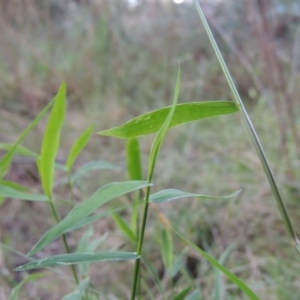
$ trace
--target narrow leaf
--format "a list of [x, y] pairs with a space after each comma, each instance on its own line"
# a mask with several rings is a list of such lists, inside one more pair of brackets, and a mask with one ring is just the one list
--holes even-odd
[[[219, 269], [215, 268], [215, 284], [214, 293], [212, 299], [216, 300], [220, 300], [225, 298], [225, 287], [222, 286], [221, 273]], [[221, 265], [223, 265], [225, 261], [225, 260], [233, 248], [234, 244], [232, 244], [228, 247], [227, 247], [220, 257], [218, 261]]]
[[[234, 102], [228, 101], [206, 101], [202, 102], [196, 102], [177, 104], [171, 121], [167, 128], [171, 128], [179, 125], [198, 120], [211, 117], [229, 114], [238, 111], [238, 107]], [[145, 114], [131, 120], [120, 126], [98, 132], [98, 134], [106, 136], [113, 136], [113, 137], [126, 139], [136, 137], [147, 135], [157, 132], [170, 112], [171, 106], [169, 106]]]
[[[127, 166], [128, 173], [131, 180], [142, 180], [143, 176], [142, 172], [141, 157], [140, 146], [139, 142], [137, 138], [131, 138], [127, 140], [126, 148]], [[135, 193], [132, 207], [131, 224], [131, 231], [137, 233], [133, 235], [137, 234], [138, 230], [139, 216], [139, 212], [138, 208], [140, 201], [141, 196], [140, 193]]]
[[55, 100], [55, 98], [53, 98], [48, 104], [38, 115], [31, 123], [22, 133], [16, 143], [9, 150], [1, 160], [0, 163], [0, 178], [3, 178], [7, 172], [10, 166], [11, 162], [16, 150], [21, 143], [29, 133], [37, 124], [45, 114], [52, 105]]
[[83, 132], [75, 142], [72, 147], [69, 154], [67, 159], [66, 166], [67, 172], [70, 172], [75, 161], [78, 155], [80, 154], [87, 144], [92, 134], [94, 127], [93, 125], [92, 125]]
[[50, 274], [46, 273], [39, 273], [37, 274], [32, 274], [28, 276], [24, 279], [16, 286], [12, 289], [9, 300], [18, 300], [19, 293], [23, 285], [27, 283], [27, 282], [34, 281], [38, 279], [46, 276]]
[[259, 298], [242, 280], [237, 277], [226, 268], [222, 265], [216, 260], [204, 251], [198, 247], [173, 228], [171, 229], [191, 247], [200, 254], [209, 262], [216, 268], [218, 269], [227, 276], [227, 278], [235, 284], [248, 296], [250, 300], [259, 300]]
[[39, 166], [40, 174], [44, 191], [44, 193], [49, 197], [47, 198], [52, 199], [52, 190], [54, 178], [54, 174], [55, 160], [58, 149], [59, 148], [60, 132], [64, 119], [65, 112], [66, 92], [66, 87], [65, 83], [62, 83], [57, 94], [55, 98], [55, 102], [52, 109], [51, 113], [49, 117], [42, 144]]
[[162, 252], [162, 256], [164, 264], [169, 275], [171, 267], [173, 263], [173, 243], [171, 234], [167, 230], [163, 228], [162, 233], [162, 246], [161, 248]]
[[40, 268], [48, 267], [63, 266], [76, 264], [81, 263], [87, 263], [105, 261], [113, 261], [132, 260], [140, 258], [136, 253], [130, 252], [126, 252], [110, 251], [112, 252], [84, 253], [79, 253], [63, 254], [49, 257], [41, 259], [36, 261], [30, 262], [14, 269], [14, 271], [21, 271]]
[[11, 181], [4, 180], [0, 180], [0, 185], [6, 186], [11, 188], [15, 190], [26, 192], [32, 192], [28, 188], [24, 186]]
[[117, 213], [113, 213], [112, 216], [116, 224], [121, 231], [134, 243], [136, 242], [136, 238], [135, 234], [132, 230], [126, 223]]
[[[15, 148], [14, 153], [14, 154], [27, 157], [32, 157], [34, 158], [39, 155], [37, 153], [33, 151], [28, 148], [21, 145], [19, 145]], [[2, 150], [11, 151], [14, 147], [15, 145], [11, 143], [0, 143], [0, 149]]]
[[22, 200], [37, 201], [47, 201], [48, 198], [44, 195], [35, 194], [21, 191], [5, 185], [0, 184], [0, 196], [10, 198], [14, 198]]
[[[169, 127], [175, 111], [180, 89], [180, 85], [181, 75], [180, 67], [179, 65], [178, 71], [175, 88], [173, 103], [171, 107], [167, 112], [167, 113], [163, 122], [161, 122], [162, 125], [157, 129], [158, 131], [152, 144], [152, 145], [149, 157], [148, 168], [148, 182], [152, 181], [152, 179], [153, 173], [157, 158], [162, 142]], [[137, 128], [140, 128], [140, 124], [133, 127]]]
[[89, 280], [88, 278], [83, 281], [79, 283], [79, 284], [74, 291], [70, 294], [64, 296], [61, 300], [81, 300], [83, 298], [85, 291], [88, 286], [89, 282]]
[[171, 300], [184, 300], [190, 291], [191, 289], [191, 287], [188, 287], [186, 288], [172, 298]]
[[74, 207], [64, 219], [59, 223], [47, 231], [37, 243], [33, 248], [28, 255], [32, 256], [59, 236], [64, 232], [81, 220], [88, 216], [102, 205], [115, 198], [147, 186], [151, 185], [151, 183], [140, 181], [129, 181], [127, 182], [122, 182], [110, 183], [101, 188], [93, 195], [89, 199], [82, 203]]
[[86, 164], [77, 171], [71, 178], [72, 181], [75, 181], [82, 176], [87, 173], [93, 170], [107, 169], [111, 170], [115, 170], [119, 169], [117, 166], [109, 162], [100, 160], [102, 161], [92, 161]]
[[215, 196], [205, 195], [201, 194], [189, 193], [174, 189], [166, 189], [151, 195], [150, 194], [149, 202], [155, 203], [159, 203], [166, 202], [182, 198], [191, 197], [193, 197], [203, 199], [226, 199], [234, 197], [238, 195], [241, 191], [241, 190], [229, 195], [217, 197]]
[[111, 210], [107, 210], [99, 214], [92, 215], [81, 220], [72, 226], [67, 229], [64, 233], [72, 231], [86, 226], [90, 225], [95, 222], [115, 212], [119, 212], [128, 208], [132, 205], [130, 204], [128, 204]]
[[186, 300], [203, 300], [202, 295], [201, 297], [201, 293], [199, 289], [197, 289], [195, 290], [189, 294], [186, 298]]
[[127, 167], [130, 179], [133, 180], [142, 180], [142, 170], [140, 152], [140, 147], [139, 142], [137, 138], [131, 138], [127, 140], [126, 151], [127, 149]]

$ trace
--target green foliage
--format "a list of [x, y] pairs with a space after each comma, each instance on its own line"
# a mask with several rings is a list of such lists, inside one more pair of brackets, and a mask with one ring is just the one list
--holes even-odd
[[190, 291], [191, 289], [191, 287], [188, 287], [186, 288], [182, 291], [172, 298], [172, 300], [182, 300], [186, 299], [186, 297]]
[[[3, 71], [1, 108], [5, 111], [20, 93], [27, 92], [16, 105], [18, 112], [33, 114], [42, 101], [38, 101], [40, 88], [53, 94], [53, 88], [63, 75], [70, 84], [70, 108], [79, 110], [101, 129], [129, 114], [134, 116], [143, 111], [157, 109], [111, 129], [100, 131], [101, 135], [126, 139], [126, 150], [128, 182], [110, 182], [123, 180], [125, 162], [120, 162], [126, 153], [121, 149], [122, 141], [114, 143], [106, 137], [98, 139], [96, 161], [86, 161], [81, 166], [77, 159], [88, 143], [93, 131], [93, 126], [88, 127], [71, 146], [64, 148], [70, 136], [59, 137], [65, 114], [65, 84], [62, 85], [58, 94], [23, 132], [16, 143], [0, 143], [0, 149], [6, 152], [0, 163], [0, 182], [0, 197], [40, 202], [6, 201], [1, 208], [5, 217], [19, 236], [17, 240], [4, 230], [0, 240], [26, 250], [39, 239], [41, 250], [61, 235], [66, 253], [44, 258], [45, 253], [63, 251], [59, 242], [37, 254], [39, 260], [28, 263], [38, 267], [53, 263], [49, 270], [53, 279], [59, 271], [64, 283], [60, 286], [73, 292], [62, 299], [90, 300], [99, 299], [128, 299], [130, 292], [128, 288], [131, 282], [136, 282], [132, 299], [184, 299], [189, 300], [212, 299], [258, 299], [245, 283], [249, 277], [262, 298], [290, 299], [298, 296], [294, 293], [298, 276], [297, 264], [286, 256], [288, 246], [284, 251], [277, 270], [269, 254], [283, 250], [278, 245], [287, 244], [278, 221], [272, 212], [273, 207], [259, 195], [266, 193], [255, 186], [255, 197], [251, 198], [252, 189], [244, 188], [247, 199], [233, 199], [239, 192], [226, 196], [239, 185], [231, 180], [235, 168], [244, 168], [238, 175], [238, 181], [252, 184], [261, 182], [260, 169], [255, 159], [247, 157], [249, 145], [238, 116], [194, 122], [240, 111], [261, 159], [287, 228], [295, 244], [299, 244], [259, 140], [200, 7], [195, 0], [196, 6], [216, 53], [216, 59], [212, 56], [202, 28], [195, 27], [197, 15], [192, 5], [158, 5], [155, 22], [148, 16], [156, 9], [146, 1], [135, 10], [127, 9], [124, 1], [102, 1], [101, 8], [89, 13], [87, 4], [77, 2], [74, 14], [60, 4], [43, 1], [39, 4], [24, 4], [19, 11], [41, 12], [45, 17], [40, 25], [35, 14], [22, 24], [23, 14], [8, 15], [6, 21], [12, 25], [3, 37], [5, 48], [14, 47], [0, 62]], [[236, 62], [236, 56], [247, 64], [247, 56], [252, 60], [254, 77], [263, 73], [260, 69], [269, 69], [258, 58], [261, 49], [250, 47], [254, 42], [249, 33], [241, 35], [240, 25], [249, 29], [242, 15], [243, 3], [218, 2], [214, 11], [209, 22], [224, 40], [220, 45], [244, 97], [260, 103], [250, 114], [260, 118], [257, 123], [269, 153], [282, 142], [273, 129], [277, 126], [274, 116], [269, 120], [268, 112], [274, 113], [273, 99], [268, 100], [257, 84]], [[105, 261], [103, 253], [112, 254], [118, 249], [131, 256], [136, 246], [140, 255], [135, 255], [136, 270], [131, 272], [132, 261], [119, 267], [109, 262], [89, 268], [97, 255]], [[276, 169], [283, 179], [282, 169], [286, 168], [290, 174], [297, 174], [298, 153], [283, 151], [279, 160], [276, 154], [269, 159], [277, 162]], [[41, 155], [31, 149], [36, 149], [37, 135], [24, 146], [23, 142], [49, 110], [53, 106], [44, 136]], [[184, 71], [183, 88], [178, 105], [180, 70], [177, 78], [173, 105], [164, 107], [169, 99], [173, 79], [170, 73], [173, 63], [180, 57]], [[272, 10], [272, 18], [280, 15], [279, 27], [283, 26], [291, 41], [291, 28], [296, 22], [285, 22], [288, 4], [278, 0]], [[282, 107], [298, 94], [296, 67], [288, 73], [287, 60], [282, 60], [284, 73], [293, 75], [286, 89], [287, 98]], [[148, 182], [138, 183], [143, 177], [141, 149], [149, 149], [149, 138], [143, 136], [156, 133], [148, 162]], [[156, 169], [157, 160], [164, 138], [170, 128], [193, 122], [179, 131], [179, 136], [170, 135], [161, 165]], [[43, 182], [40, 187], [35, 174], [19, 172], [18, 161], [34, 163], [29, 158], [35, 158]], [[13, 289], [13, 300], [25, 282], [37, 279], [39, 275], [29, 275], [18, 285], [13, 281], [16, 277], [4, 268], [3, 277]], [[219, 60], [236, 101], [201, 101], [206, 97], [210, 99], [231, 99], [217, 64]], [[188, 243], [169, 232], [172, 222], [187, 236], [193, 236], [194, 243]], [[235, 238], [236, 231], [243, 234], [237, 251], [231, 252], [230, 239], [224, 232]], [[288, 151], [292, 148], [293, 133], [287, 125], [284, 132]], [[52, 217], [57, 224], [53, 226], [42, 207], [48, 200], [52, 213]], [[295, 214], [298, 197], [296, 193], [289, 196], [287, 202]], [[261, 89], [279, 96], [285, 92], [267, 85]], [[53, 267], [71, 264], [74, 281], [63, 268], [58, 270]], [[263, 240], [257, 233], [266, 233], [270, 239], [259, 245], [258, 255], [255, 242]], [[107, 157], [117, 152], [116, 165], [98, 158]], [[152, 208], [165, 222], [165, 228], [158, 227]], [[297, 178], [292, 176], [283, 184], [297, 188]], [[187, 244], [197, 252], [195, 256], [185, 248], [178, 250], [183, 244]], [[291, 119], [283, 107], [284, 123], [289, 123]], [[135, 182], [140, 186], [131, 190], [123, 186]], [[185, 206], [172, 200], [190, 198]], [[213, 196], [192, 192], [180, 191], [212, 191]], [[60, 297], [49, 284], [50, 297]], [[149, 20], [146, 26], [139, 26], [145, 14]], [[196, 276], [189, 262], [190, 257], [195, 260]], [[106, 170], [122, 171], [107, 175], [115, 178], [107, 180]], [[32, 225], [34, 232], [26, 242], [28, 229]], [[55, 162], [58, 151], [65, 163]], [[232, 41], [225, 34], [234, 27]], [[195, 79], [199, 73], [205, 74], [200, 83]], [[50, 229], [41, 237], [37, 235], [46, 227]], [[10, 265], [12, 260], [4, 254], [4, 262]], [[293, 267], [293, 274], [286, 271], [288, 263]], [[271, 239], [270, 229], [280, 234]], [[222, 136], [224, 126], [229, 127], [227, 135]], [[36, 182], [32, 185], [28, 184], [31, 174]], [[112, 192], [109, 197], [103, 192], [107, 187]], [[295, 55], [291, 59], [291, 65], [297, 66]], [[240, 56], [242, 49], [248, 49], [245, 57]], [[250, 231], [251, 243], [244, 242]], [[288, 159], [292, 162], [291, 168], [284, 165]], [[150, 180], [156, 192], [150, 193]], [[300, 43], [295, 39], [295, 54]], [[51, 8], [51, 15], [47, 15], [45, 7]], [[30, 63], [29, 67], [24, 64], [24, 56]], [[104, 184], [91, 198], [86, 198]], [[101, 170], [95, 177], [92, 170]], [[237, 157], [238, 150], [246, 156]], [[238, 135], [244, 139], [235, 143]], [[124, 233], [114, 236], [115, 230]], [[105, 252], [96, 250], [101, 245]], [[278, 40], [278, 31], [272, 37]], [[269, 128], [262, 123], [270, 121]], [[227, 269], [222, 267], [226, 258]], [[201, 171], [193, 174], [190, 169]], [[243, 211], [247, 204], [250, 211]], [[214, 260], [208, 253], [219, 258]], [[30, 30], [24, 34], [23, 27]], [[12, 138], [9, 131], [5, 137]], [[225, 199], [220, 204], [216, 199]], [[252, 239], [255, 250], [252, 254]], [[38, 227], [40, 221], [45, 227]], [[285, 38], [280, 32], [280, 40]]]
[[53, 98], [49, 103], [38, 115], [32, 122], [23, 132], [20, 136], [16, 143], [11, 147], [10, 146], [8, 151], [1, 160], [0, 163], [0, 178], [3, 178], [6, 174], [10, 166], [11, 162], [12, 159], [15, 153], [19, 148], [19, 146], [25, 138], [32, 130], [38, 123], [46, 113], [53, 104], [54, 103], [56, 98]]
[[64, 296], [62, 299], [63, 300], [79, 300], [83, 299], [85, 291], [87, 288], [89, 283], [89, 279], [88, 278], [80, 282], [80, 283], [72, 293]]
[[21, 191], [18, 189], [13, 188], [7, 185], [1, 184], [0, 185], [0, 196], [4, 197], [22, 199], [20, 200], [39, 201], [47, 201], [48, 199], [46, 196], [42, 195], [35, 194], [27, 192]]
[[124, 252], [118, 252], [110, 251], [108, 252], [92, 253], [86, 252], [88, 253], [80, 253], [64, 254], [48, 257], [35, 261], [26, 264], [16, 268], [15, 271], [21, 271], [34, 269], [47, 267], [58, 266], [65, 266], [74, 264], [85, 263], [97, 262], [106, 261], [113, 261], [128, 260], [137, 259], [140, 257], [136, 253]]
[[235, 284], [248, 296], [250, 300], [259, 300], [258, 296], [241, 280], [232, 273], [226, 268], [223, 266], [216, 260], [204, 251], [191, 242], [183, 236], [183, 235], [173, 228], [173, 231], [191, 247], [195, 250], [200, 254], [216, 268], [226, 275], [228, 279], [232, 281]]
[[127, 151], [127, 169], [129, 174], [129, 178], [132, 180], [142, 180], [143, 177], [142, 174], [141, 158], [140, 151], [140, 146], [137, 138], [133, 137], [135, 138], [131, 138], [127, 139], [126, 149]]
[[48, 275], [50, 274], [46, 273], [38, 273], [36, 274], [32, 274], [27, 276], [16, 286], [12, 289], [9, 300], [18, 300], [19, 296], [19, 293], [22, 287], [22, 286], [31, 281], [35, 281], [39, 279]]
[[102, 205], [115, 198], [144, 187], [151, 185], [147, 182], [137, 181], [129, 181], [127, 182], [122, 182], [112, 183], [108, 184], [101, 188], [95, 193], [86, 201], [75, 206], [63, 220], [53, 227], [47, 231], [31, 250], [28, 255], [31, 256], [38, 252], [46, 246], [56, 238], [68, 230], [78, 222], [88, 216], [92, 213]]
[[162, 231], [161, 241], [162, 257], [165, 267], [168, 273], [170, 273], [170, 270], [173, 264], [174, 258], [174, 254], [172, 237], [170, 232], [167, 229], [163, 228]]
[[149, 202], [156, 203], [161, 203], [170, 201], [182, 198], [193, 197], [193, 198], [208, 199], [228, 199], [236, 196], [242, 191], [240, 190], [232, 194], [226, 196], [222, 196], [218, 197], [214, 196], [204, 195], [192, 193], [183, 192], [179, 190], [171, 189], [167, 189], [169, 190], [164, 190], [151, 195], [150, 194], [149, 201]]
[[[2, 144], [2, 148], [11, 153], [15, 152], [23, 156], [30, 156], [36, 159], [42, 182], [43, 189], [46, 195], [34, 194], [24, 187], [9, 181], [2, 180], [0, 186], [0, 196], [35, 201], [48, 201], [57, 224], [50, 228], [39, 240], [27, 255], [32, 256], [41, 250], [58, 237], [62, 236], [65, 247], [67, 253], [48, 257], [32, 261], [15, 269], [15, 271], [21, 271], [39, 268], [70, 265], [77, 285], [76, 291], [64, 297], [67, 299], [76, 295], [77, 299], [82, 299], [89, 287], [87, 281], [79, 282], [78, 270], [82, 274], [88, 275], [88, 264], [95, 262], [121, 260], [136, 260], [131, 299], [135, 299], [136, 293], [141, 294], [140, 262], [144, 241], [149, 203], [161, 203], [188, 197], [207, 199], [228, 198], [236, 196], [240, 191], [227, 196], [219, 197], [183, 192], [179, 190], [169, 189], [150, 195], [150, 188], [158, 155], [168, 129], [175, 126], [204, 118], [235, 112], [238, 108], [231, 102], [222, 101], [181, 104], [177, 104], [180, 86], [180, 68], [179, 68], [175, 87], [174, 98], [172, 106], [161, 109], [134, 119], [121, 126], [105, 132], [99, 132], [119, 137], [128, 138], [127, 145], [127, 168], [131, 181], [108, 183], [93, 194], [89, 199], [74, 206], [66, 216], [60, 222], [53, 199], [54, 171], [55, 167], [68, 174], [70, 182], [74, 183], [83, 175], [97, 169], [116, 169], [115, 165], [105, 161], [97, 161], [89, 162], [81, 167], [76, 173], [71, 174], [72, 168], [76, 159], [86, 146], [93, 131], [93, 125], [85, 130], [74, 143], [69, 153], [65, 166], [58, 164], [55, 160], [59, 147], [60, 133], [64, 119], [66, 102], [66, 87], [63, 82], [53, 102], [53, 106], [44, 135], [40, 156], [31, 150], [18, 144]], [[92, 242], [88, 242], [93, 234], [93, 228], [88, 229], [79, 241], [76, 253], [71, 253], [65, 233], [90, 225], [111, 213], [118, 228], [133, 244], [137, 244], [137, 253], [113, 251], [94, 252], [98, 246], [106, 237], [101, 237]], [[119, 215], [118, 210], [129, 208], [126, 206], [92, 215], [99, 208], [113, 199], [146, 187], [142, 220], [139, 223], [139, 200], [141, 193], [135, 193], [135, 199], [132, 206], [133, 212], [131, 226]], [[174, 275], [174, 245], [168, 228], [163, 228], [161, 239], [161, 250], [163, 262], [170, 277]], [[142, 177], [141, 156], [139, 142], [136, 137], [142, 135], [153, 133], [157, 132], [151, 147], [148, 163], [148, 182], [140, 181]], [[185, 288], [171, 299], [183, 299], [190, 293], [190, 288]], [[68, 187], [73, 190], [73, 183]], [[73, 265], [79, 265], [77, 270]]]
[[61, 128], [64, 120], [66, 101], [66, 84], [62, 83], [56, 96], [52, 111], [49, 117], [42, 144], [41, 153], [39, 160], [38, 168], [40, 173], [43, 188], [44, 192], [49, 199], [52, 200], [52, 191], [54, 179], [54, 173], [55, 159], [59, 148], [60, 134]]
[[[226, 101], [209, 101], [205, 102], [197, 102], [180, 104], [176, 104], [174, 108], [174, 114], [171, 119], [167, 128], [171, 128], [177, 126], [202, 119], [233, 113], [238, 111], [238, 107], [234, 102]], [[103, 131], [98, 132], [99, 135], [110, 136], [124, 139], [128, 139], [136, 137], [143, 136], [155, 133], [161, 128], [173, 106], [167, 107], [150, 112], [133, 119], [120, 126]], [[179, 81], [177, 81], [175, 93], [179, 93]], [[175, 99], [177, 100], [178, 94], [175, 94]]]
[[93, 125], [92, 125], [83, 132], [78, 138], [73, 145], [69, 153], [66, 164], [66, 168], [67, 172], [70, 172], [75, 161], [78, 155], [80, 154], [87, 144], [92, 134], [94, 127]]

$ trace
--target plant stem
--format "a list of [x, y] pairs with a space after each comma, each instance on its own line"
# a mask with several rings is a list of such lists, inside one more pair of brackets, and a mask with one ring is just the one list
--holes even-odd
[[274, 177], [261, 144], [252, 123], [236, 88], [232, 78], [227, 67], [220, 51], [214, 38], [198, 0], [194, 0], [195, 5], [203, 25], [210, 41], [224, 73], [233, 95], [236, 103], [239, 105], [241, 114], [258, 155], [267, 177], [275, 198], [287, 231], [291, 238], [296, 248], [300, 253], [300, 242], [294, 230], [281, 196]]
[[[52, 211], [53, 216], [56, 222], [57, 223], [61, 222], [60, 221], [57, 211], [53, 202], [51, 198], [48, 202], [49, 202], [50, 207]], [[67, 253], [71, 253], [69, 246], [67, 242], [66, 235], [64, 234], [62, 234], [62, 238], [65, 249]], [[79, 280], [76, 269], [74, 265], [71, 265], [71, 269], [72, 269], [73, 276], [75, 280], [76, 285], [80, 284], [79, 283]]]
[[[146, 190], [146, 192], [144, 200], [144, 208], [143, 212], [141, 228], [139, 236], [138, 244], [137, 249], [137, 255], [141, 256], [143, 244], [144, 236], [146, 225], [148, 211], [149, 203], [149, 197], [151, 188], [149, 185]], [[140, 263], [140, 258], [135, 261], [134, 279], [133, 282], [131, 298], [129, 299], [134, 300], [135, 298], [136, 292], [139, 275]], [[151, 178], [148, 178], [148, 182], [151, 182]]]

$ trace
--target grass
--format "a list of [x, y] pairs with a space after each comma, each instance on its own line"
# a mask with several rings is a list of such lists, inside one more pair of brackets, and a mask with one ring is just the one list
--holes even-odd
[[[218, 259], [234, 241], [235, 244], [224, 262], [225, 266], [249, 284], [262, 299], [298, 299], [298, 263], [286, 237], [282, 223], [262, 169], [239, 116], [234, 115], [204, 120], [169, 130], [159, 156], [154, 176], [160, 180], [155, 183], [154, 192], [167, 188], [177, 187], [187, 191], [197, 191], [205, 194], [224, 195], [243, 187], [243, 191], [238, 199], [200, 203], [194, 198], [159, 206], [158, 213], [150, 211], [148, 228], [146, 234], [145, 255], [162, 280], [163, 290], [170, 286], [161, 257], [159, 233], [161, 229], [159, 218], [161, 211], [172, 224], [180, 224], [180, 232], [188, 234], [188, 238]], [[89, 61], [90, 55], [96, 59], [101, 47], [84, 42], [86, 48], [75, 55], [67, 65], [62, 64], [64, 51], [57, 51], [61, 59], [54, 68], [64, 74], [70, 87], [70, 98], [59, 156], [60, 161], [66, 161], [69, 149], [77, 137], [92, 123], [96, 124], [96, 131], [121, 124], [132, 117], [161, 107], [160, 98], [167, 106], [173, 87], [170, 72], [175, 73], [172, 58], [166, 67], [163, 39], [154, 39], [153, 49], [146, 54], [139, 48], [132, 48], [113, 31], [111, 23], [106, 23], [110, 37], [114, 37], [114, 42], [127, 47], [114, 48], [116, 60], [102, 59], [108, 65], [102, 75], [97, 67], [90, 66], [85, 74], [80, 73], [80, 63], [74, 64], [76, 60]], [[31, 204], [6, 200], [1, 208], [1, 224], [6, 230], [2, 232], [1, 241], [26, 253], [36, 241], [53, 223], [46, 208], [40, 203]], [[264, 146], [268, 158], [274, 169], [290, 215], [296, 226], [299, 218], [297, 207], [298, 195], [290, 187], [290, 182], [286, 176], [286, 163], [289, 158], [278, 153], [279, 134], [275, 128], [277, 120], [272, 108], [262, 99], [258, 106], [249, 102], [250, 114]], [[83, 179], [79, 187], [74, 187], [75, 200], [86, 199], [100, 186], [108, 182], [127, 180], [125, 142], [94, 136], [76, 163], [75, 168], [92, 159], [106, 159], [118, 165], [122, 169], [111, 172], [96, 172], [98, 180]], [[192, 100], [230, 98], [226, 84], [220, 77], [216, 61], [208, 54], [209, 59], [196, 66], [193, 60], [182, 60], [182, 88], [180, 102]], [[207, 299], [213, 295], [215, 272], [195, 251], [186, 250], [180, 265], [180, 278], [176, 280], [175, 288], [185, 287], [186, 282], [194, 283], [201, 288], [202, 298]], [[101, 266], [106, 278], [98, 274], [97, 264], [91, 268], [92, 283], [103, 287], [101, 291], [107, 294], [112, 292], [107, 283], [118, 282], [116, 295], [120, 298], [130, 294], [130, 279], [124, 280], [125, 265], [105, 264]], [[120, 247], [130, 250], [127, 241], [110, 216], [96, 223], [91, 240], [95, 240], [107, 232], [111, 233], [102, 246], [104, 250]], [[57, 286], [57, 279], [48, 277], [24, 286], [21, 299], [43, 298], [43, 294], [51, 294], [51, 287]], [[22, 280], [10, 270], [23, 263], [19, 260], [21, 256], [13, 256], [12, 252], [2, 248], [9, 276], [1, 276], [4, 292], [8, 295], [15, 283]], [[22, 161], [23, 171], [17, 162], [9, 177], [27, 186], [31, 165]], [[24, 143], [37, 151], [40, 146], [36, 136], [41, 136], [45, 124], [40, 124]], [[141, 137], [143, 170], [147, 170], [147, 158], [151, 147], [152, 137]], [[244, 297], [223, 277], [221, 287], [226, 296], [238, 299]], [[71, 291], [74, 286], [64, 274], [65, 287], [55, 288], [58, 298]], [[39, 76], [21, 76], [20, 86], [26, 86], [26, 80], [31, 80], [30, 86], [40, 87]], [[47, 255], [63, 252], [62, 246], [58, 241], [45, 250]], [[185, 247], [185, 243], [173, 236], [176, 257]], [[179, 40], [171, 36], [172, 46], [181, 54], [187, 45], [179, 45]], [[61, 218], [70, 210], [68, 204], [57, 202]], [[292, 138], [288, 138], [288, 146], [291, 150], [290, 155], [297, 166], [297, 160]], [[105, 91], [99, 87], [96, 79], [99, 74], [101, 78], [109, 78]], [[52, 86], [50, 94], [57, 90], [60, 75], [49, 79]], [[15, 141], [20, 130], [10, 129], [6, 140]], [[148, 271], [144, 281], [150, 286], [155, 283], [154, 274]], [[155, 299], [159, 293], [159, 288], [155, 285], [146, 297]], [[61, 187], [54, 190], [65, 198], [69, 196], [68, 188]], [[15, 122], [20, 124], [20, 129], [29, 123], [29, 118], [16, 118]], [[110, 207], [117, 207], [128, 203], [128, 198], [122, 197]], [[35, 210], [34, 228], [28, 224], [28, 216], [32, 215]], [[40, 74], [40, 68], [29, 64], [32, 74]], [[227, 61], [234, 72], [239, 72], [229, 56]], [[130, 223], [129, 212], [120, 215]], [[76, 52], [75, 41], [71, 39], [70, 46]], [[35, 181], [33, 188], [39, 191], [39, 183]], [[70, 239], [71, 247], [75, 247], [76, 239]], [[130, 67], [125, 60], [132, 56]], [[192, 88], [196, 84], [200, 84], [202, 88]], [[221, 81], [220, 87], [213, 83]], [[5, 104], [5, 108], [16, 109]], [[194, 78], [203, 80], [195, 83]], [[159, 62], [153, 62], [158, 55]], [[15, 230], [16, 223], [21, 230]], [[16, 86], [10, 85], [12, 92]], [[74, 89], [72, 83], [79, 86]], [[247, 95], [247, 89], [242, 91]]]

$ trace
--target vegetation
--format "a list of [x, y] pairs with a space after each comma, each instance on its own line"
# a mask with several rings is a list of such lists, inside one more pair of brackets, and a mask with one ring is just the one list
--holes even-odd
[[[40, 42], [46, 32], [56, 37], [64, 36], [57, 45], [50, 39], [43, 40], [42, 47], [13, 48], [27, 64], [25, 70], [12, 58], [10, 67], [5, 58], [15, 55], [10, 51], [4, 52], [2, 64], [12, 76], [5, 77], [5, 93], [3, 97], [3, 128], [7, 128], [6, 143], [2, 143], [3, 155], [0, 164], [1, 226], [3, 230], [1, 234], [1, 293], [15, 299], [117, 299], [298, 299], [298, 255], [289, 244], [284, 225], [297, 248], [298, 240], [292, 224], [297, 228], [298, 211], [297, 207], [299, 174], [297, 105], [292, 99], [297, 90], [297, 37], [294, 43], [291, 75], [285, 70], [289, 66], [272, 47], [261, 44], [262, 66], [274, 70], [268, 73], [249, 63], [248, 54], [259, 55], [255, 51], [242, 52], [248, 41], [241, 39], [238, 47], [230, 37], [235, 35], [224, 31], [218, 22], [224, 21], [218, 10], [229, 16], [235, 15], [233, 9], [241, 9], [240, 5], [203, 6], [214, 29], [225, 39], [218, 41], [229, 67], [237, 56], [241, 63], [232, 65], [233, 77], [246, 68], [251, 77], [244, 75], [234, 84], [197, 0], [196, 7], [204, 25], [204, 32], [192, 6], [163, 5], [158, 2], [142, 4], [131, 10], [123, 3], [100, 2], [102, 14], [94, 16], [87, 11], [96, 4], [77, 4], [77, 15], [89, 21], [80, 29], [89, 34], [81, 35], [76, 26], [67, 30], [68, 11], [55, 2], [38, 4], [28, 1], [25, 12], [39, 11], [27, 21], [5, 2], [6, 14], [3, 23], [11, 33], [22, 26], [27, 37]], [[167, 17], [156, 19], [167, 28], [168, 38], [157, 39], [155, 24], [151, 31], [154, 43], [144, 44], [145, 28], [136, 25], [137, 18], [128, 19], [130, 15], [147, 17], [154, 10]], [[259, 2], [248, 8], [262, 25], [256, 31], [259, 43], [263, 33], [267, 42], [271, 32], [266, 8], [289, 8], [291, 4], [284, 2], [269, 7]], [[66, 78], [53, 100], [42, 109], [39, 101], [47, 97], [46, 84], [54, 87], [60, 78], [53, 75], [58, 73]], [[274, 178], [244, 104], [249, 110], [278, 179]], [[230, 94], [218, 68], [219, 61], [236, 101], [202, 101], [206, 99], [227, 99]], [[237, 110], [242, 113], [262, 165], [251, 147]], [[195, 42], [196, 34], [203, 37], [206, 31], [216, 53], [215, 58], [207, 42], [200, 45]], [[181, 61], [176, 80], [173, 104], [169, 106], [176, 64], [178, 57]], [[36, 17], [49, 12], [45, 28], [35, 28]], [[3, 34], [2, 38], [12, 43], [20, 42], [28, 46], [21, 38]], [[32, 100], [24, 100], [25, 106], [10, 100], [18, 95], [27, 96]], [[243, 105], [237, 90], [246, 81], [249, 86], [241, 90], [247, 100]], [[30, 125], [24, 126], [26, 117], [14, 118], [18, 115], [36, 115]], [[26, 129], [14, 140], [14, 123]], [[194, 42], [187, 49], [180, 37]], [[40, 86], [40, 90], [27, 89], [27, 79], [31, 86]], [[74, 51], [65, 54], [66, 46], [75, 46]], [[79, 61], [89, 67], [83, 74]], [[272, 190], [277, 201], [282, 221], [273, 199]], [[70, 104], [66, 110], [66, 85]], [[106, 136], [126, 139], [126, 144]], [[94, 124], [101, 137], [93, 136], [94, 128]], [[199, 83], [199, 70], [206, 75]], [[174, 16], [186, 17], [177, 22]], [[76, 44], [80, 41], [82, 46], [79, 52]], [[296, 32], [294, 28], [287, 27], [288, 32]], [[195, 85], [201, 85], [202, 89], [191, 88]], [[285, 32], [284, 39], [292, 40]], [[44, 116], [51, 110], [48, 120]], [[155, 133], [154, 139], [146, 136]]]

